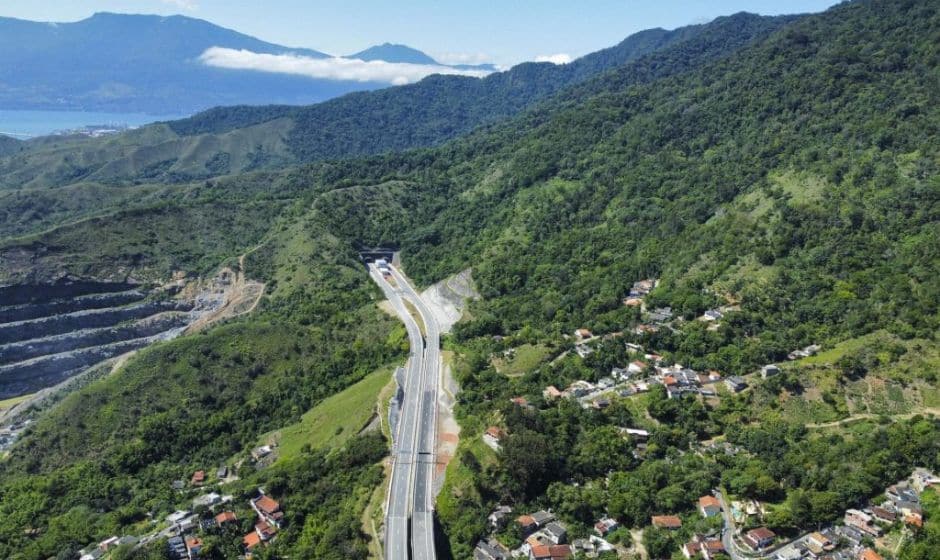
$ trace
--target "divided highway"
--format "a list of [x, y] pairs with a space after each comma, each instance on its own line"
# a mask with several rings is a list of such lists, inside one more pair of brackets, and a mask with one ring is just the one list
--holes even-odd
[[[411, 347], [411, 353], [406, 368], [401, 411], [393, 444], [393, 463], [386, 515], [385, 547], [387, 560], [435, 560], [432, 481], [434, 476], [438, 389], [440, 376], [440, 327], [418, 293], [397, 269], [391, 268], [393, 286], [374, 265], [370, 265], [370, 275], [381, 288], [406, 327]], [[405, 304], [406, 300], [416, 309], [425, 328], [424, 336]]]

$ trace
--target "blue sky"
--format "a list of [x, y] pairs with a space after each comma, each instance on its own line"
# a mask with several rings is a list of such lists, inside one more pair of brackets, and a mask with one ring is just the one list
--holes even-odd
[[307, 47], [334, 54], [348, 54], [385, 41], [409, 44], [448, 62], [493, 62], [503, 65], [559, 54], [575, 57], [615, 44], [631, 33], [654, 27], [673, 28], [740, 11], [768, 14], [819, 12], [838, 2], [831, 0], [474, 0], [459, 1], [411, 0], [2, 0], [0, 15], [46, 21], [76, 21], [99, 11], [132, 13], [181, 14], [201, 18], [269, 41], [295, 47]]

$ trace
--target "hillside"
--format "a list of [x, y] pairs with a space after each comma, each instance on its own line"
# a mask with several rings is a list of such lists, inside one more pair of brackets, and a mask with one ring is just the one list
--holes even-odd
[[[425, 286], [471, 266], [480, 296], [448, 341], [461, 390], [456, 411], [463, 437], [436, 508], [452, 558], [469, 558], [494, 506], [509, 503], [518, 513], [550, 508], [576, 535], [586, 535], [603, 514], [644, 533], [643, 543], [653, 558], [670, 558], [692, 534], [718, 528], [695, 510], [697, 499], [718, 487], [737, 500], [761, 500], [768, 512], [746, 526], [769, 526], [785, 540], [833, 523], [847, 507], [864, 506], [918, 466], [940, 470], [937, 376], [940, 318], [940, 66], [940, 9], [930, 0], [857, 0], [756, 33], [745, 22], [775, 21], [736, 16], [716, 22], [753, 34], [699, 35], [577, 83], [500, 121], [436, 147], [174, 185], [147, 185], [147, 201], [128, 209], [115, 204], [106, 216], [82, 219], [0, 244], [0, 269], [8, 281], [69, 271], [99, 278], [120, 269], [161, 278], [178, 269], [201, 272], [246, 251], [246, 271], [269, 286], [259, 313], [207, 333], [151, 348], [112, 377], [77, 391], [37, 423], [0, 466], [0, 555], [39, 559], [130, 527], [147, 526], [147, 511], [168, 512], [187, 503], [166, 482], [245, 453], [261, 433], [298, 422], [321, 399], [401, 357], [402, 332], [376, 311], [377, 293], [356, 261], [357, 246], [397, 245], [407, 274]], [[268, 555], [365, 558], [363, 537], [351, 529], [363, 495], [378, 484], [379, 441], [364, 436], [350, 439], [348, 482], [336, 458], [307, 448], [288, 465], [248, 473], [239, 500], [257, 483], [270, 484], [297, 513]], [[662, 384], [645, 393], [611, 394], [606, 406], [542, 396], [545, 387], [597, 381], [638, 357], [622, 343], [640, 344], [671, 365], [746, 377], [750, 387], [737, 394], [720, 387], [711, 397], [673, 396]], [[643, 302], [647, 311], [669, 305], [675, 318], [657, 321], [623, 301], [637, 280], [659, 279]], [[817, 356], [786, 363], [778, 376], [762, 380], [759, 369], [813, 343], [824, 348]], [[521, 347], [540, 351], [509, 378], [493, 368]], [[910, 558], [936, 541], [933, 527], [928, 533], [913, 532], [899, 553]], [[578, 327], [595, 332], [593, 354], [580, 359], [569, 336]], [[680, 514], [684, 528], [671, 533], [650, 527], [650, 515]], [[482, 445], [479, 435], [491, 425], [507, 431], [499, 454]], [[284, 141], [313, 162], [325, 149], [295, 142], [293, 131]], [[383, 152], [350, 136], [344, 154]], [[236, 110], [214, 112], [221, 123], [252, 123]], [[638, 426], [650, 432], [642, 447], [619, 430]], [[517, 547], [520, 535], [509, 528], [495, 536]], [[39, 201], [45, 192], [23, 190], [16, 197]], [[60, 208], [58, 219], [90, 210]], [[715, 323], [696, 319], [723, 308]], [[629, 548], [630, 533], [616, 535]], [[531, 406], [510, 403], [522, 395]]]
[[156, 125], [108, 139], [41, 139], [28, 143], [28, 151], [0, 161], [0, 187], [36, 187], [59, 186], [80, 181], [105, 183], [182, 182], [224, 174], [282, 167], [300, 162], [350, 157], [439, 144], [478, 127], [510, 117], [566, 88], [628, 63], [635, 68], [629, 79], [644, 81], [682, 71], [702, 62], [723, 57], [784, 25], [790, 18], [766, 18], [741, 13], [706, 25], [683, 28], [674, 31], [650, 30], [635, 34], [616, 46], [587, 56], [568, 65], [527, 64], [481, 79], [435, 75], [413, 85], [347, 96], [303, 109], [283, 106], [217, 108], [185, 120]]

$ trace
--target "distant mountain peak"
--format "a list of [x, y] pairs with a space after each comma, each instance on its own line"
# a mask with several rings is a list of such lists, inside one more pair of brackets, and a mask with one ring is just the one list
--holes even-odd
[[402, 44], [395, 44], [387, 42], [369, 48], [348, 56], [348, 58], [370, 61], [379, 60], [392, 63], [404, 63], [428, 65], [436, 65], [439, 63], [424, 52]]

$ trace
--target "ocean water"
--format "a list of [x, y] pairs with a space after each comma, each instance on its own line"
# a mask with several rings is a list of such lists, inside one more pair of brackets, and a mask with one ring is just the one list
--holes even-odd
[[133, 113], [112, 113], [60, 111], [6, 110], [0, 110], [0, 134], [11, 136], [21, 139], [25, 139], [65, 131], [79, 129], [89, 126], [104, 125], [116, 127], [134, 127], [158, 121], [169, 120], [181, 117], [172, 115], [161, 116]]

